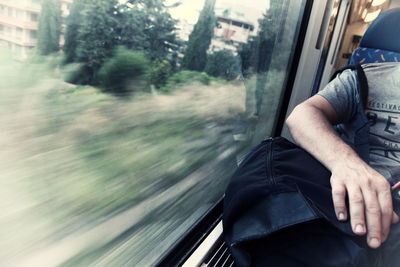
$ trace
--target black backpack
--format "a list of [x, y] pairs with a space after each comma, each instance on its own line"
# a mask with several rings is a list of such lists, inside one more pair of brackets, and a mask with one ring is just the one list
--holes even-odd
[[[225, 193], [223, 223], [225, 240], [238, 266], [327, 266], [325, 258], [317, 258], [326, 253], [320, 250], [328, 247], [328, 243], [336, 244], [341, 243], [340, 247], [332, 247], [337, 254], [359, 258], [359, 265], [353, 266], [371, 266], [376, 262], [375, 251], [371, 251], [364, 239], [354, 234], [349, 222], [338, 222], [331, 197], [330, 172], [310, 154], [301, 148], [282, 137], [266, 139], [248, 154], [235, 172]], [[368, 84], [366, 76], [360, 65], [346, 67], [335, 73], [334, 77], [346, 69], [356, 70], [359, 84], [358, 89], [362, 99], [362, 109], [366, 106], [368, 94]], [[318, 240], [322, 232], [329, 236], [325, 243], [322, 247]], [[311, 250], [316, 252], [314, 256], [307, 255], [304, 246], [313, 246]], [[328, 266], [351, 266], [339, 261], [339, 265]], [[303, 265], [296, 265], [290, 260], [302, 262]], [[398, 202], [398, 195], [396, 194], [394, 200]], [[395, 204], [397, 211], [400, 205]], [[312, 237], [316, 240], [307, 241]], [[367, 146], [360, 149], [368, 149]]]

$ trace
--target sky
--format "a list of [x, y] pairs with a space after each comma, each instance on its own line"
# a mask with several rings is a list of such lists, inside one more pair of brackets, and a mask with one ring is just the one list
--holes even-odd
[[[269, 0], [216, 0], [216, 9], [226, 9], [231, 8], [233, 12], [238, 12], [243, 13], [246, 19], [251, 22], [256, 26], [258, 17], [259, 19], [269, 6]], [[204, 4], [204, 0], [179, 0], [183, 3], [178, 7], [170, 10], [171, 15], [176, 19], [183, 19], [188, 21], [189, 23], [194, 24], [197, 22], [199, 12], [200, 12]], [[173, 3], [178, 0], [167, 0], [166, 3]]]

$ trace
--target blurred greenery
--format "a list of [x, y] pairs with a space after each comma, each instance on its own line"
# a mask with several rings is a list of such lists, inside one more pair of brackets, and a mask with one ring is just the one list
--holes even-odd
[[238, 56], [234, 55], [230, 50], [223, 49], [225, 50], [218, 51], [208, 55], [207, 62], [205, 69], [205, 72], [209, 75], [216, 77], [219, 77], [223, 79], [230, 80], [234, 79], [240, 76], [241, 72], [240, 60]]
[[216, 22], [216, 18], [214, 9], [215, 7], [216, 0], [204, 0], [204, 6], [199, 16], [198, 20], [189, 36], [189, 38], [182, 62], [183, 69], [202, 72], [206, 66], [207, 60], [207, 52], [211, 43], [212, 38], [214, 33], [214, 29]]
[[42, 0], [41, 5], [41, 14], [39, 18], [38, 31], [38, 42], [37, 46], [38, 52], [42, 55], [48, 55], [55, 52], [59, 51], [60, 47], [60, 40], [62, 20], [62, 16], [61, 5], [59, 0]]
[[105, 91], [109, 91], [121, 96], [126, 95], [134, 90], [144, 91], [146, 87], [145, 77], [148, 71], [150, 63], [149, 61], [143, 52], [131, 51], [123, 47], [117, 47], [112, 57], [105, 62], [99, 71], [99, 80], [102, 87]]
[[156, 88], [160, 88], [165, 85], [168, 79], [173, 73], [172, 67], [170, 63], [166, 60], [165, 60], [161, 62], [159, 60], [155, 60], [157, 61], [154, 61], [148, 74], [149, 77], [148, 77], [150, 84], [154, 85]]
[[[232, 135], [222, 134], [233, 128], [231, 116], [244, 111], [244, 89], [241, 85], [221, 83], [204, 73], [184, 71], [173, 75], [167, 82], [169, 94], [138, 94], [133, 98], [119, 98], [91, 86], [75, 85], [62, 81], [76, 66], [63, 66], [63, 57], [59, 55], [43, 57], [36, 55], [24, 62], [15, 61], [4, 50], [0, 55], [2, 62], [0, 69], [0, 120], [2, 124], [0, 162], [1, 187], [7, 188], [7, 193], [1, 197], [0, 202], [6, 203], [4, 198], [11, 198], [14, 203], [3, 212], [14, 213], [12, 217], [3, 216], [0, 220], [0, 232], [13, 234], [13, 244], [0, 247], [5, 254], [20, 250], [21, 245], [28, 247], [38, 242], [62, 238], [72, 232], [100, 223], [165, 191], [219, 157], [225, 151], [236, 147]], [[132, 54], [142, 59], [141, 54], [121, 50], [127, 61]], [[174, 216], [184, 219], [188, 215], [179, 208]], [[12, 211], [17, 204], [26, 207], [16, 212]], [[222, 178], [223, 185], [214, 189], [222, 191], [227, 180]], [[14, 223], [6, 221], [28, 223], [31, 228]], [[221, 192], [209, 196], [214, 202]], [[186, 206], [196, 208], [196, 203], [190, 202]], [[223, 175], [228, 177], [231, 171], [224, 171]], [[36, 229], [33, 233], [29, 229]]]
[[210, 85], [211, 81], [220, 82], [222, 82], [222, 80], [212, 77], [203, 72], [191, 71], [185, 70], [180, 71], [174, 74], [168, 78], [165, 86], [161, 88], [162, 91], [167, 92], [172, 91], [172, 90], [191, 83], [195, 82], [199, 83], [203, 85]]
[[[190, 36], [185, 51], [184, 42], [177, 37], [177, 21], [170, 16], [169, 7], [182, 4], [178, 1], [168, 7], [165, 0], [81, 0], [73, 2], [67, 22], [64, 51], [44, 57], [35, 49], [26, 61], [15, 60], [9, 51], [0, 47], [0, 152], [0, 237], [0, 266], [8, 266], [4, 259], [22, 266], [32, 266], [30, 259], [39, 266], [51, 264], [65, 266], [146, 266], [153, 263], [221, 197], [230, 176], [237, 166], [237, 162], [245, 152], [272, 132], [281, 93], [285, 86], [286, 71], [294, 44], [295, 26], [287, 29], [286, 22], [296, 26], [298, 18], [292, 15], [270, 28], [270, 22], [279, 20], [289, 4], [274, 0], [259, 22], [258, 33], [237, 51], [242, 58], [242, 70], [246, 72], [241, 76], [238, 58], [234, 51], [209, 52], [215, 24], [214, 0], [206, 0], [199, 19]], [[302, 2], [296, 2], [297, 7], [288, 11], [297, 14]], [[283, 38], [277, 38], [277, 32], [282, 32]], [[48, 37], [38, 36], [42, 41]]]
[[162, 0], [145, 1], [141, 0], [124, 1], [110, 0], [81, 0], [72, 2], [71, 12], [66, 21], [65, 48], [65, 58], [64, 63], [80, 63], [81, 66], [75, 75], [69, 77], [68, 81], [78, 84], [84, 84], [99, 85], [99, 71], [105, 62], [112, 56], [117, 46], [124, 46], [131, 50], [143, 52], [150, 61], [162, 62], [167, 61], [175, 68], [179, 50], [183, 43], [176, 37], [176, 27], [177, 21], [172, 18]]

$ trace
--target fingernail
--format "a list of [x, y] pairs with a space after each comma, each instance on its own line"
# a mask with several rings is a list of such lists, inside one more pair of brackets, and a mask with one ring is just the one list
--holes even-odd
[[363, 225], [359, 224], [355, 227], [355, 232], [360, 234], [364, 233], [364, 229]]
[[377, 248], [379, 247], [381, 243], [380, 243], [379, 239], [375, 238], [371, 238], [369, 241], [369, 246], [373, 248]]
[[338, 215], [338, 219], [341, 221], [344, 221], [346, 219], [344, 213], [340, 212]]

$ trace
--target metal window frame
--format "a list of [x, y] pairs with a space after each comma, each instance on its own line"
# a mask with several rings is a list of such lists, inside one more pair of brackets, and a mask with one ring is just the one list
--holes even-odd
[[[329, 23], [329, 20], [324, 20], [324, 13], [319, 10], [328, 10], [330, 2], [329, 0], [321, 1], [313, 1], [311, 0], [306, 2], [303, 18], [295, 51], [292, 63], [289, 69], [289, 75], [286, 82], [286, 89], [280, 101], [279, 112], [276, 117], [275, 124], [273, 130], [273, 136], [285, 135], [284, 121], [286, 117], [290, 113], [294, 106], [309, 97], [316, 79], [321, 79], [322, 77], [316, 75], [319, 61], [322, 55], [323, 47], [317, 45], [326, 40], [321, 37], [321, 32], [327, 29], [323, 23]], [[175, 250], [171, 253], [178, 257], [181, 255], [186, 255], [186, 257], [181, 257], [181, 261], [171, 262], [162, 261], [160, 266], [200, 266], [214, 243], [221, 239], [222, 233], [222, 223], [221, 219], [217, 219], [212, 225], [214, 226], [207, 232], [202, 232], [203, 239], [200, 239], [193, 243], [190, 252], [183, 253], [179, 254], [179, 250]], [[222, 214], [222, 201], [216, 205]], [[205, 216], [206, 220], [216, 210], [213, 210], [210, 214]], [[328, 52], [327, 58], [335, 56]], [[176, 248], [183, 244], [178, 243]], [[347, 16], [348, 10], [343, 15]], [[327, 32], [322, 33], [326, 37]], [[310, 62], [310, 58], [313, 58], [313, 62]], [[200, 225], [206, 222], [200, 221]], [[216, 217], [220, 218], [221, 215]]]
[[[200, 257], [206, 257], [205, 249], [210, 246], [201, 246], [205, 240], [208, 242], [216, 242], [222, 233], [219, 228], [222, 224], [223, 198], [218, 203], [191, 228], [186, 235], [176, 242], [174, 246], [169, 251], [162, 255], [156, 266], [162, 267], [169, 266], [183, 266], [189, 258], [189, 263], [200, 262]], [[314, 7], [314, 3], [321, 1], [306, 0], [303, 16], [300, 25], [299, 34], [291, 63], [288, 67], [288, 76], [286, 80], [286, 89], [282, 95], [280, 100], [279, 111], [275, 118], [275, 124], [272, 133], [273, 136], [278, 136], [281, 132], [287, 110], [287, 103], [289, 103], [294, 84], [300, 68], [300, 59], [304, 56], [303, 47], [307, 47], [307, 35], [309, 35], [309, 23], [317, 11]], [[199, 247], [202, 251], [194, 253]]]

